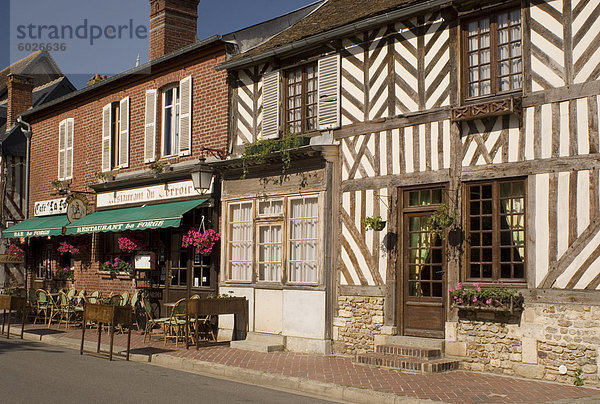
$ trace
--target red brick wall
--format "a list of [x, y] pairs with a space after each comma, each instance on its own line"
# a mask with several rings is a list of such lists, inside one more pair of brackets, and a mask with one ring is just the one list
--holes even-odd
[[[74, 149], [72, 190], [92, 192], [88, 185], [97, 183], [96, 173], [101, 171], [102, 107], [109, 103], [130, 96], [130, 145], [129, 168], [112, 170], [117, 173], [151, 169], [151, 164], [145, 164], [143, 155], [144, 141], [145, 93], [147, 89], [157, 89], [192, 75], [193, 81], [192, 152], [191, 156], [161, 159], [171, 163], [199, 159], [201, 146], [225, 149], [227, 142], [228, 92], [225, 71], [216, 72], [214, 67], [225, 59], [223, 46], [213, 47], [213, 54], [181, 66], [174, 66], [172, 70], [163, 73], [144, 76], [140, 81], [83, 101], [76, 99], [70, 101], [65, 106], [48, 116], [40, 117], [33, 116], [29, 118], [32, 128], [30, 186], [30, 217], [33, 217], [33, 206], [36, 201], [58, 198], [50, 183], [58, 178], [58, 149], [59, 123], [66, 118], [74, 118]], [[89, 291], [100, 289], [104, 294], [112, 292], [116, 293], [131, 289], [132, 280], [102, 279], [98, 274], [98, 260], [103, 256], [98, 236], [93, 238], [96, 254], [92, 255], [89, 266], [82, 266], [80, 261], [76, 262], [75, 287]], [[157, 159], [160, 159], [161, 115], [159, 107], [157, 113]], [[94, 195], [87, 195], [91, 206], [95, 205]], [[162, 105], [159, 94], [158, 105]]]
[[[225, 59], [222, 53], [160, 75], [148, 75], [142, 82], [123, 87], [109, 94], [104, 94], [82, 103], [76, 99], [68, 102], [71, 106], [42, 119], [31, 118], [32, 128], [30, 185], [30, 217], [36, 201], [51, 199], [58, 197], [50, 183], [58, 178], [58, 137], [59, 123], [66, 118], [74, 118], [74, 146], [72, 190], [92, 192], [88, 185], [97, 183], [96, 173], [101, 172], [102, 108], [107, 104], [130, 96], [130, 145], [129, 168], [112, 170], [114, 174], [144, 169], [149, 171], [151, 164], [145, 164], [143, 152], [144, 144], [145, 94], [147, 89], [157, 89], [192, 75], [193, 81], [192, 152], [191, 156], [160, 159], [169, 163], [198, 159], [201, 155], [200, 150], [202, 146], [222, 149], [226, 148], [227, 139], [228, 94], [225, 71], [214, 71], [214, 66]], [[159, 94], [157, 117], [157, 158], [160, 158], [161, 122], [160, 107], [162, 103]], [[89, 195], [90, 203], [95, 203], [93, 195]]]
[[150, 0], [151, 5], [150, 26], [150, 39], [149, 56], [151, 60], [172, 52], [193, 43], [197, 40], [197, 12], [199, 0]]
[[15, 123], [18, 115], [24, 112], [32, 106], [32, 93], [34, 86], [34, 82], [33, 78], [25, 76], [11, 74], [8, 76], [7, 95], [7, 129], [12, 127]]

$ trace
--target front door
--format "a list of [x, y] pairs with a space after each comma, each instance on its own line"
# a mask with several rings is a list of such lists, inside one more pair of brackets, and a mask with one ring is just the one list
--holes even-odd
[[403, 298], [402, 302], [401, 313], [403, 335], [411, 336], [444, 338], [445, 311], [444, 302], [446, 286], [444, 251], [442, 233], [438, 231], [431, 231], [428, 227], [428, 219], [442, 203], [442, 188], [405, 191], [403, 203], [403, 252], [401, 284]]

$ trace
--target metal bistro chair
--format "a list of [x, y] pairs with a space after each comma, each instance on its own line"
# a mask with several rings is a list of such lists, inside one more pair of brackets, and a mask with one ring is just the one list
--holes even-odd
[[88, 303], [93, 304], [98, 304], [100, 299], [101, 299], [101, 292], [98, 290], [94, 290], [88, 298]]
[[140, 301], [143, 311], [145, 317], [144, 332], [144, 343], [146, 342], [146, 338], [148, 335], [148, 341], [151, 341], [152, 332], [153, 328], [161, 322], [167, 320], [166, 318], [155, 320], [152, 313], [153, 310], [150, 302], [147, 297], [143, 297]]
[[178, 345], [179, 339], [185, 338], [185, 329], [187, 322], [185, 317], [186, 309], [186, 299], [181, 299], [175, 303], [169, 318], [157, 320], [157, 321], [163, 324], [164, 342], [165, 346], [168, 339], [175, 339], [176, 348]]
[[61, 292], [60, 291], [58, 300], [60, 313], [58, 328], [63, 322], [66, 324], [66, 328], [68, 331], [70, 323], [74, 318], [76, 311], [69, 298], [67, 293]]
[[35, 313], [34, 324], [36, 324], [37, 320], [42, 313], [44, 316], [44, 325], [47, 321], [48, 317], [48, 311], [49, 309], [47, 292], [39, 288], [36, 292], [36, 302]]
[[[48, 328], [50, 328], [53, 319], [58, 315], [60, 320], [61, 311], [58, 303], [57, 302], [50, 293], [47, 293], [48, 305], [49, 312], [48, 319]], [[60, 293], [59, 291], [59, 297], [60, 295], [61, 291]], [[60, 325], [60, 321], [59, 321], [59, 325]]]

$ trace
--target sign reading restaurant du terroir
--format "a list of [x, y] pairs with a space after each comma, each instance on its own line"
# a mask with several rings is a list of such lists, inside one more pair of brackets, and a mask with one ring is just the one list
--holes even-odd
[[97, 196], [97, 207], [110, 207], [114, 206], [163, 200], [205, 195], [207, 193], [195, 189], [191, 180], [182, 181], [156, 185], [128, 189], [111, 192], [99, 193]]
[[67, 208], [68, 204], [67, 201], [67, 197], [63, 198], [50, 200], [35, 202], [34, 207], [34, 216], [47, 216], [67, 213]]

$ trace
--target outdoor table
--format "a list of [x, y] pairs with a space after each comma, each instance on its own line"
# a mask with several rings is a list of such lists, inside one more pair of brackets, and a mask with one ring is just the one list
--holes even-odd
[[126, 360], [129, 360], [132, 322], [132, 311], [130, 306], [117, 306], [101, 304], [86, 304], [84, 308], [84, 312], [82, 324], [82, 332], [80, 354], [83, 354], [85, 332], [86, 328], [86, 321], [98, 322], [98, 340], [96, 353], [100, 353], [101, 340], [102, 324], [110, 324], [110, 337], [109, 360], [112, 360], [114, 339], [115, 324], [119, 324], [123, 326], [127, 326], [128, 330]]
[[189, 349], [189, 327], [187, 326], [191, 317], [195, 317], [196, 326], [195, 331], [196, 349], [199, 349], [198, 328], [198, 318], [211, 315], [234, 314], [234, 321], [233, 338], [234, 340], [240, 324], [244, 327], [244, 333], [247, 329], [248, 311], [248, 304], [245, 297], [232, 297], [230, 298], [212, 298], [190, 299], [186, 299], [186, 349]]
[[26, 307], [27, 300], [25, 297], [21, 297], [5, 295], [0, 295], [0, 310], [4, 310], [3, 315], [3, 321], [1, 334], [4, 334], [4, 326], [5, 328], [7, 309], [9, 312], [8, 321], [8, 325], [6, 335], [8, 340], [10, 335], [11, 317], [10, 313], [14, 310], [21, 313], [22, 321], [21, 335], [19, 336], [23, 339], [25, 319], [25, 312], [27, 309], [27, 305]]

